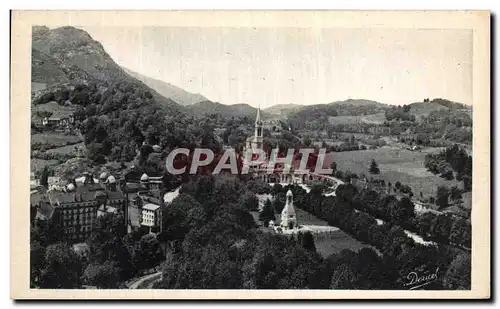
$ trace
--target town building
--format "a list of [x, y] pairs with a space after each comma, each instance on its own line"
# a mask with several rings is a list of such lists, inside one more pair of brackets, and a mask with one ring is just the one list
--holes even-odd
[[69, 127], [73, 125], [75, 121], [74, 113], [70, 112], [66, 112], [58, 111], [59, 112], [55, 112], [49, 117], [44, 117], [42, 120], [42, 125], [46, 127], [56, 128], [60, 128], [60, 129]]
[[158, 230], [161, 226], [161, 210], [160, 205], [150, 203], [146, 203], [142, 208], [142, 220], [141, 225], [149, 227], [149, 232], [157, 232], [160, 230]]
[[369, 133], [373, 134], [374, 135], [384, 135], [382, 136], [390, 135], [391, 133], [391, 128], [387, 126], [373, 126], [368, 129]]
[[123, 189], [125, 193], [128, 207], [125, 207], [127, 212], [125, 216], [127, 224], [127, 229], [128, 231], [140, 229], [142, 227], [147, 227], [150, 232], [161, 232], [161, 210], [165, 205], [164, 199], [165, 191], [162, 177], [154, 176], [150, 176], [144, 173], [140, 176], [139, 181], [133, 180], [138, 178], [131, 172], [123, 185]]
[[111, 175], [99, 183], [90, 173], [85, 173], [84, 176], [68, 184], [61, 190], [50, 190], [43, 194], [35, 194], [31, 196], [31, 205], [32, 209], [36, 209], [36, 218], [42, 220], [49, 220], [51, 223], [60, 227], [62, 232], [61, 239], [71, 242], [77, 242], [82, 241], [88, 238], [95, 227], [97, 218], [107, 213], [122, 214], [126, 211], [127, 202], [126, 197], [117, 187], [116, 178]]

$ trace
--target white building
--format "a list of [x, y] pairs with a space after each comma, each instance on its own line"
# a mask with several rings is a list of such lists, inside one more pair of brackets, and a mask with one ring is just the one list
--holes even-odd
[[154, 228], [159, 227], [161, 223], [161, 213], [160, 206], [155, 204], [150, 203], [146, 203], [142, 208], [142, 225], [150, 227], [149, 228], [151, 233], [151, 229]]
[[292, 193], [289, 189], [286, 195], [286, 203], [282, 211], [281, 216], [280, 226], [284, 229], [295, 229], [298, 227], [296, 213], [293, 204], [293, 195]]

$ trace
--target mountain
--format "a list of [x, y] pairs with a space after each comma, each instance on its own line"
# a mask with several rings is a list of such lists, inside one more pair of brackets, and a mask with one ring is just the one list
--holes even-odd
[[359, 99], [350, 99], [343, 101], [337, 101], [326, 104], [319, 104], [303, 106], [303, 107], [292, 115], [296, 117], [311, 117], [311, 118], [327, 116], [355, 116], [375, 114], [385, 111], [389, 106], [385, 104], [374, 101]]
[[127, 74], [107, 53], [100, 42], [96, 41], [86, 32], [80, 29], [68, 26], [53, 29], [43, 26], [35, 26], [32, 30], [32, 90], [34, 97], [53, 92], [62, 87], [73, 87], [77, 85], [96, 85], [102, 93], [110, 87], [116, 87], [127, 84], [131, 87], [137, 87], [151, 94], [155, 102], [161, 107], [176, 112], [182, 108], [172, 100], [161, 95], [138, 80]]
[[[61, 70], [66, 73], [68, 79], [73, 80], [82, 76], [73, 76], [73, 73], [78, 73], [85, 72], [87, 76], [94, 80], [115, 79], [126, 74], [112, 59], [106, 52], [101, 44], [93, 39], [88, 33], [82, 30], [69, 26], [52, 29], [42, 26], [40, 27], [33, 27], [32, 42], [33, 56], [49, 57], [53, 59], [53, 65], [60, 66]], [[45, 64], [42, 59], [42, 66]], [[39, 76], [34, 76], [36, 80]]]
[[148, 77], [140, 74], [136, 72], [130, 70], [126, 68], [123, 68], [126, 73], [135, 78], [141, 81], [149, 87], [153, 89], [163, 96], [171, 99], [180, 104], [185, 106], [209, 100], [200, 94], [188, 92], [178, 87], [163, 81]]
[[297, 129], [310, 128], [321, 129], [330, 124], [332, 117], [343, 116], [343, 117], [348, 116], [352, 118], [352, 116], [362, 116], [380, 114], [386, 111], [390, 106], [375, 101], [360, 99], [349, 99], [344, 101], [336, 101], [331, 103], [325, 104], [308, 105], [296, 112], [289, 115], [288, 118], [293, 128]]
[[262, 110], [270, 114], [274, 115], [285, 116], [291, 113], [294, 113], [300, 111], [306, 106], [294, 104], [277, 104]]
[[371, 100], [361, 99], [346, 99], [348, 100], [341, 101], [337, 101], [327, 104], [328, 105], [332, 105], [353, 106], [364, 107], [375, 108], [381, 108], [383, 109], [388, 107], [388, 105], [386, 104]]
[[77, 128], [85, 143], [87, 158], [98, 164], [109, 162], [130, 162], [135, 159], [143, 144], [153, 145], [157, 144], [165, 148], [172, 148], [194, 143], [202, 140], [195, 120], [188, 116], [184, 107], [169, 98], [164, 97], [141, 81], [127, 74], [110, 56], [99, 42], [94, 40], [87, 32], [73, 27], [63, 27], [52, 29], [42, 26], [32, 28], [32, 128], [45, 130], [41, 122], [42, 117], [51, 116], [56, 109], [74, 113]]
[[454, 112], [472, 112], [472, 107], [461, 103], [451, 101], [444, 99], [437, 98], [430, 101], [422, 102], [417, 102], [409, 104], [410, 108], [410, 113], [416, 117], [420, 117], [427, 116], [432, 113], [438, 111], [447, 112], [445, 111]]
[[[247, 104], [243, 104], [225, 105], [217, 102], [207, 101], [200, 102], [187, 106], [188, 111], [194, 116], [203, 116], [215, 114], [219, 115], [226, 118], [235, 117], [248, 117], [252, 119], [256, 117], [257, 109]], [[267, 113], [261, 111], [261, 117], [266, 118]]]

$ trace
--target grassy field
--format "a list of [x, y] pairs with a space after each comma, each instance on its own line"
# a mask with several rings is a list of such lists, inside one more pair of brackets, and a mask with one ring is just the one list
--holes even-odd
[[41, 144], [48, 145], [54, 147], [59, 147], [66, 146], [69, 142], [69, 144], [73, 144], [81, 142], [81, 138], [76, 135], [67, 135], [62, 133], [54, 132], [46, 132], [42, 133], [31, 134], [31, 144]]
[[[346, 249], [357, 251], [365, 247], [371, 247], [362, 243], [361, 243], [341, 230], [338, 230], [333, 232], [327, 233], [314, 234], [316, 249], [317, 247], [317, 252], [326, 258], [328, 256]], [[318, 218], [311, 214], [299, 208], [295, 208], [297, 219], [299, 225], [311, 225], [328, 226], [327, 222]], [[251, 212], [251, 213], [259, 227], [264, 232], [273, 232], [271, 229], [263, 227], [258, 219], [259, 213], [257, 212]], [[279, 224], [280, 219], [278, 214], [276, 217], [275, 224]]]
[[57, 112], [70, 112], [74, 111], [74, 108], [67, 106], [59, 105], [57, 102], [53, 101], [54, 102], [44, 103], [45, 104], [32, 105], [31, 110], [32, 114], [35, 114], [39, 112], [48, 112], [52, 113]]
[[333, 116], [329, 117], [329, 123], [334, 124], [332, 125], [341, 124], [351, 124], [364, 123], [377, 124], [381, 124], [386, 120], [385, 118], [385, 114], [383, 113], [378, 113], [376, 114], [360, 116]]
[[345, 249], [351, 250], [356, 252], [364, 248], [372, 248], [371, 246], [361, 243], [341, 230], [339, 230], [334, 232], [326, 234], [316, 234], [314, 235], [317, 252], [325, 258], [332, 254], [336, 254], [340, 252]]
[[[371, 247], [361, 243], [346, 233], [339, 229], [339, 230], [333, 232], [327, 233], [314, 234], [316, 249], [317, 247], [317, 252], [326, 258], [328, 256], [334, 253], [338, 253], [343, 250], [346, 249], [357, 251], [365, 247]], [[328, 223], [301, 209], [295, 208], [297, 219], [299, 225], [311, 225], [328, 226]]]
[[301, 225], [314, 225], [327, 226], [328, 224], [326, 221], [322, 220], [307, 212], [303, 210], [296, 207], [295, 208], [297, 218], [297, 222]]
[[35, 172], [42, 169], [46, 166], [54, 166], [58, 164], [60, 162], [57, 160], [45, 160], [41, 159], [31, 158], [31, 171], [34, 172]]
[[75, 150], [82, 147], [84, 148], [85, 146], [83, 142], [75, 144], [64, 146], [47, 150], [47, 153], [62, 154], [77, 154], [77, 150]]
[[[424, 166], [424, 159], [426, 154], [438, 152], [443, 150], [439, 148], [425, 149], [421, 152], [405, 150], [389, 147], [382, 147], [375, 150], [340, 152], [333, 152], [329, 154], [326, 161], [328, 166], [332, 160], [337, 163], [337, 168], [342, 171], [351, 171], [357, 174], [364, 174], [368, 177], [383, 179], [387, 182], [391, 182], [393, 185], [398, 181], [411, 187], [415, 196], [419, 196], [421, 191], [425, 197], [434, 196], [438, 185], [445, 185], [449, 187], [455, 185], [461, 188], [463, 183], [454, 180], [448, 181], [428, 171]], [[380, 175], [375, 175], [369, 174], [369, 165], [374, 158], [380, 168]]]

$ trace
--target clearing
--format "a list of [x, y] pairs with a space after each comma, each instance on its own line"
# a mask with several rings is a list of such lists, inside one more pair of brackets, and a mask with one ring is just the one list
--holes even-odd
[[385, 113], [379, 113], [375, 114], [358, 116], [330, 116], [328, 119], [329, 123], [333, 125], [344, 124], [356, 124], [360, 123], [377, 124], [382, 124], [386, 120], [385, 115]]
[[57, 160], [48, 160], [33, 158], [31, 158], [31, 171], [34, 172], [41, 170], [46, 166], [55, 166], [59, 164], [59, 161]]
[[[364, 174], [369, 178], [382, 179], [393, 184], [393, 185], [398, 181], [411, 187], [415, 196], [419, 197], [421, 191], [425, 198], [436, 195], [436, 190], [439, 185], [444, 185], [448, 187], [455, 186], [462, 188], [462, 183], [455, 180], [449, 181], [428, 171], [424, 166], [424, 161], [426, 153], [435, 153], [441, 151], [443, 148], [430, 148], [419, 151], [413, 151], [386, 146], [373, 150], [338, 152], [331, 152], [327, 157], [326, 164], [330, 165], [331, 160], [337, 163], [337, 168], [341, 171], [350, 171], [359, 175]], [[373, 158], [378, 165], [380, 170], [380, 175], [374, 175], [369, 173], [369, 166]]]
[[83, 140], [79, 136], [75, 135], [70, 135], [62, 133], [56, 132], [46, 132], [42, 133], [36, 133], [31, 135], [31, 144], [39, 144], [48, 146], [48, 148], [53, 148], [60, 147], [81, 142]]
[[78, 153], [80, 148], [81, 149], [85, 149], [85, 146], [83, 142], [75, 144], [60, 147], [47, 150], [47, 153], [62, 154], [75, 154], [75, 157]]

